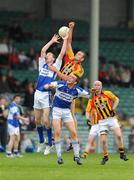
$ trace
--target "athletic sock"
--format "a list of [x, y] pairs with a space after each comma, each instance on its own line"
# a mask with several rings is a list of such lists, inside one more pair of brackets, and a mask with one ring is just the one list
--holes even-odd
[[124, 153], [124, 147], [121, 147], [117, 150], [119, 150], [120, 155], [124, 155], [125, 151]]
[[48, 145], [51, 146], [52, 146], [52, 129], [50, 128], [46, 128], [48, 139]]
[[16, 155], [18, 154], [18, 149], [14, 149], [13, 153]]
[[44, 139], [43, 130], [43, 126], [42, 125], [38, 125], [37, 128], [38, 135], [39, 139], [39, 143], [44, 143]]
[[61, 158], [61, 141], [59, 140], [57, 141], [55, 141], [55, 146], [58, 159], [60, 156]]
[[75, 140], [72, 140], [72, 143], [74, 154], [75, 157], [79, 157], [79, 148], [80, 150], [79, 146], [79, 142]]
[[107, 160], [108, 156], [108, 152], [107, 151], [103, 153], [104, 158], [106, 158]]

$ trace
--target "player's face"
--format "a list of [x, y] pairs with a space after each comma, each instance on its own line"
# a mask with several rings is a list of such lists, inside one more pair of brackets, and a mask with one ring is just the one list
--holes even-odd
[[69, 75], [67, 81], [68, 84], [76, 84], [77, 77], [74, 75]]
[[49, 51], [46, 55], [46, 63], [53, 63], [55, 59], [54, 54], [50, 52]]
[[82, 63], [84, 61], [85, 57], [85, 53], [81, 51], [78, 51], [75, 55], [74, 59], [79, 62]]
[[97, 91], [95, 92], [100, 92], [102, 89], [102, 83], [99, 81], [95, 81], [94, 84], [93, 88]]
[[15, 102], [18, 104], [20, 104], [21, 100], [21, 98], [22, 97], [18, 96], [15, 98]]

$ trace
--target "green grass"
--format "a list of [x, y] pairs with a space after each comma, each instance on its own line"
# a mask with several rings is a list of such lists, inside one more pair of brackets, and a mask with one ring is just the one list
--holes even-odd
[[101, 155], [99, 154], [94, 154], [90, 155], [88, 159], [83, 161], [83, 165], [81, 166], [77, 165], [72, 159], [73, 155], [71, 153], [65, 154], [63, 154], [64, 164], [62, 165], [58, 165], [56, 161], [56, 155], [52, 154], [48, 156], [44, 156], [43, 154], [39, 154], [33, 153], [35, 154], [24, 154], [24, 158], [11, 158], [13, 159], [6, 158], [4, 154], [0, 154], [0, 180], [55, 180], [127, 180], [134, 180], [134, 160], [133, 155], [129, 155], [130, 160], [126, 162], [122, 160], [120, 160], [117, 154], [110, 154], [110, 158], [109, 162], [105, 165], [104, 166], [100, 165]]

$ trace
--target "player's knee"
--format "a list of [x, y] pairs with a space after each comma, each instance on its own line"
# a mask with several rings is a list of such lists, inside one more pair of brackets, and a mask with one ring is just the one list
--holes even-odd
[[72, 139], [76, 139], [77, 138], [77, 134], [76, 131], [72, 131], [71, 134]]
[[54, 133], [56, 138], [60, 137], [61, 134], [60, 131], [55, 131], [55, 133]]

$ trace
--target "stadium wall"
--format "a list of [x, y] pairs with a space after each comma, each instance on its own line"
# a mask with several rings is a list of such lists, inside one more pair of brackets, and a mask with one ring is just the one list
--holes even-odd
[[0, 0], [0, 10], [13, 11], [21, 11], [29, 13], [36, 13], [37, 16], [42, 16], [44, 15], [44, 11], [45, 5], [44, 0], [27, 0], [29, 1], [25, 0], [12, 0], [14, 1], [8, 0]]
[[[70, 0], [66, 1], [60, 0], [51, 0], [52, 4], [52, 17], [56, 19], [76, 19], [89, 21], [90, 13], [90, 1], [88, 0]], [[100, 22], [101, 26], [114, 26], [118, 24], [120, 22], [125, 20], [126, 12], [125, 8], [126, 4], [126, 0], [100, 0]], [[75, 9], [75, 14], [74, 12]]]

